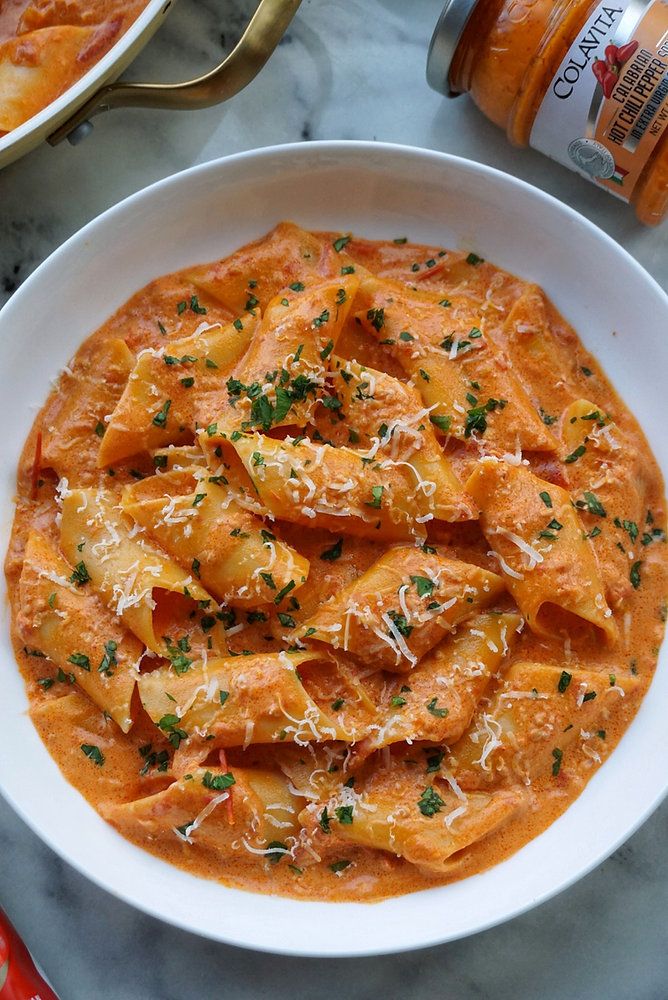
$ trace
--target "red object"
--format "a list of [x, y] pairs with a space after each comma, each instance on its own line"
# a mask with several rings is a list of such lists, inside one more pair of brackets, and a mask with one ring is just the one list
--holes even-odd
[[609, 44], [605, 50], [605, 56], [608, 65], [611, 69], [617, 67], [619, 60], [618, 48], [613, 44]]
[[617, 58], [620, 66], [625, 64], [633, 55], [639, 47], [639, 43], [637, 40], [633, 40], [622, 46], [617, 49]]
[[602, 87], [606, 74], [607, 76], [608, 68], [607, 63], [601, 60], [597, 60], [593, 63], [592, 67], [594, 74]]
[[618, 80], [618, 76], [616, 72], [608, 70], [603, 80], [603, 92], [605, 97], [609, 99], [612, 95]]
[[0, 908], [0, 1000], [60, 1000], [46, 983], [37, 970], [27, 949], [2, 910]]

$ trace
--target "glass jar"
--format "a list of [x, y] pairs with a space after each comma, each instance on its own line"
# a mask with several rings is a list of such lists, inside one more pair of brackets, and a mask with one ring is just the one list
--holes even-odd
[[448, 0], [431, 41], [427, 72], [429, 84], [451, 98], [467, 91], [486, 116], [505, 130], [512, 144], [533, 146], [631, 204], [643, 224], [658, 224], [668, 212], [668, 0], [478, 0]]

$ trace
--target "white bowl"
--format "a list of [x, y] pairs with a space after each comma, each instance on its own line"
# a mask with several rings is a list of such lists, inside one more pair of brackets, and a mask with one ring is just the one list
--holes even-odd
[[[381, 144], [328, 142], [265, 149], [212, 162], [161, 181], [106, 212], [65, 243], [23, 285], [0, 314], [0, 395], [13, 431], [0, 441], [0, 524], [4, 551], [11, 526], [16, 464], [23, 441], [53, 378], [87, 335], [148, 280], [184, 266], [222, 257], [287, 218], [308, 227], [348, 231], [371, 237], [409, 236], [412, 240], [474, 250], [499, 265], [541, 285], [599, 359], [642, 424], [665, 473], [668, 468], [664, 377], [668, 367], [668, 298], [635, 261], [606, 235], [562, 204], [522, 182], [478, 164], [435, 152]], [[118, 836], [62, 777], [26, 716], [27, 701], [8, 638], [8, 615], [4, 606], [0, 642], [4, 665], [2, 724], [0, 728], [0, 789], [19, 814], [58, 854], [99, 885], [153, 916], [220, 941], [267, 951], [306, 956], [365, 955], [419, 948], [468, 935], [515, 916], [569, 886], [615, 850], [659, 804], [668, 790], [667, 659], [665, 648], [649, 694], [621, 743], [574, 804], [549, 829], [493, 870], [454, 884], [372, 904], [304, 902], [244, 892], [194, 877], [158, 860]]]

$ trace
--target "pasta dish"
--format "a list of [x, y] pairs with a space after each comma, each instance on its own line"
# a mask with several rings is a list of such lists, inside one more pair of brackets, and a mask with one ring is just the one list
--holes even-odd
[[15, 647], [36, 729], [66, 778], [121, 835], [174, 865], [233, 886], [309, 899], [374, 900], [468, 877], [517, 851], [563, 813], [614, 749], [650, 686], [666, 619], [665, 502], [661, 475], [641, 430], [594, 360], [539, 287], [494, 267], [475, 252], [414, 245], [401, 235], [379, 242], [285, 224], [227, 258], [159, 278], [141, 290], [85, 342], [61, 373], [26, 441], [19, 467], [15, 521], [6, 565]]

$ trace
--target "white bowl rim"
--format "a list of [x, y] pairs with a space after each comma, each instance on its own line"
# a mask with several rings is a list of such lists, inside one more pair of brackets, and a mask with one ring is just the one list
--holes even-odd
[[[605, 244], [657, 295], [668, 316], [668, 295], [631, 254], [592, 222], [561, 201], [525, 181], [492, 167], [451, 154], [410, 145], [360, 140], [323, 140], [272, 145], [221, 157], [165, 177], [132, 194], [100, 214], [71, 236], [34, 270], [0, 311], [0, 332], [4, 323], [11, 322], [13, 310], [20, 309], [24, 299], [40, 281], [42, 276], [69, 247], [90, 241], [116, 215], [131, 212], [135, 204], [197, 177], [224, 170], [226, 165], [275, 158], [289, 165], [292, 158], [317, 152], [341, 157], [343, 161], [349, 153], [368, 153], [380, 151], [419, 160], [426, 158], [445, 167], [449, 165], [521, 191], [525, 197], [545, 206], [576, 228]], [[643, 809], [629, 820], [617, 836], [593, 857], [584, 863], [578, 862], [574, 870], [554, 884], [546, 885], [536, 894], [522, 899], [501, 914], [445, 935], [431, 928], [420, 927], [418, 933], [403, 926], [401, 941], [397, 933], [389, 946], [367, 946], [359, 939], [342, 948], [320, 944], [317, 948], [297, 942], [269, 941], [212, 927], [195, 927], [178, 915], [114, 886], [111, 876], [91, 870], [52, 838], [49, 831], [39, 827], [19, 800], [0, 785], [0, 793], [33, 832], [63, 860], [99, 887], [146, 914], [186, 931], [226, 944], [274, 954], [298, 957], [364, 957], [420, 950], [477, 934], [517, 917], [561, 893], [596, 868], [632, 836], [668, 795], [668, 774], [666, 770], [665, 783], [646, 799]], [[297, 900], [302, 907], [351, 907], [378, 917], [383, 907], [399, 900], [419, 900], [423, 893], [419, 892], [374, 903], [343, 903], [321, 904]], [[259, 908], [264, 900], [281, 901], [282, 897], [254, 893]], [[152, 856], [140, 851], [150, 861]]]

